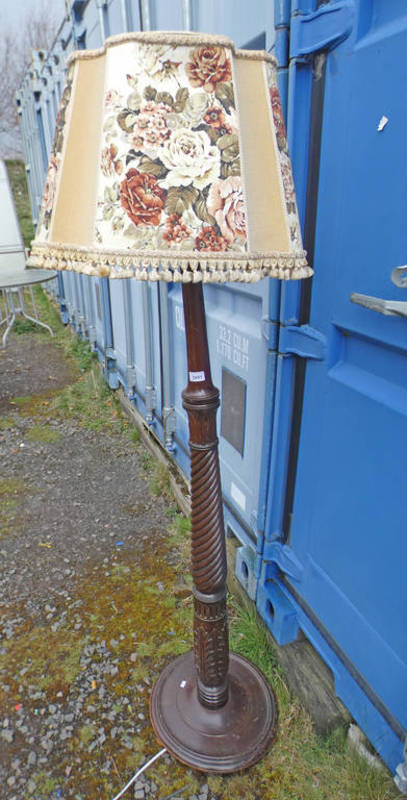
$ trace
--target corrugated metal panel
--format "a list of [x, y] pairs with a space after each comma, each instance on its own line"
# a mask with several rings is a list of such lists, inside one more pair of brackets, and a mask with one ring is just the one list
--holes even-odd
[[128, 281], [112, 280], [109, 284], [112, 312], [112, 333], [117, 369], [120, 381], [149, 425], [153, 426], [157, 435], [162, 439], [161, 382], [160, 357], [160, 339], [157, 294], [157, 286], [132, 280]]

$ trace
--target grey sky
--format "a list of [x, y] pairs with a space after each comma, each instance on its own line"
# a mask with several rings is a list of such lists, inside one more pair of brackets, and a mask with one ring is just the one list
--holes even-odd
[[[6, 66], [6, 88], [3, 96], [3, 104], [0, 109], [4, 111], [4, 96], [10, 108], [9, 93], [11, 91], [10, 97], [14, 97], [14, 92], [18, 85], [19, 79], [15, 77], [29, 56], [30, 50], [30, 44], [28, 40], [28, 34], [32, 29], [36, 42], [38, 38], [38, 22], [52, 20], [55, 24], [48, 25], [48, 32], [57, 30], [65, 15], [65, 5], [64, 0], [0, 0], [0, 54], [2, 58], [1, 63]], [[0, 157], [13, 157], [20, 154], [21, 148], [20, 138], [16, 129], [5, 129], [0, 135]], [[7, 50], [7, 44], [8, 34], [17, 45], [10, 55]], [[4, 112], [2, 122], [2, 128], [4, 124], [4, 118], [9, 119]], [[47, 26], [43, 25], [46, 37]], [[6, 48], [3, 52], [2, 48], [3, 42]], [[35, 46], [45, 46], [41, 43]]]
[[7, 31], [11, 28], [18, 31], [18, 26], [22, 24], [33, 12], [45, 11], [45, 13], [50, 12], [55, 16], [58, 21], [63, 19], [65, 6], [64, 0], [0, 0], [0, 37], [2, 31]]

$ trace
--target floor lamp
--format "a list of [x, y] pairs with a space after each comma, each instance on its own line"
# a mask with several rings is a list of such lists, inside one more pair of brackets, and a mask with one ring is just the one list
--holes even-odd
[[264, 278], [299, 279], [311, 275], [302, 247], [293, 183], [273, 57], [264, 51], [239, 51], [228, 38], [196, 33], [142, 32], [111, 37], [100, 50], [74, 52], [68, 60], [67, 81], [60, 106], [37, 234], [31, 250], [29, 266], [74, 271], [93, 276], [182, 283], [189, 381], [182, 395], [190, 426], [192, 525], [192, 566], [194, 605], [194, 651], [178, 658], [161, 673], [151, 696], [151, 720], [158, 739], [183, 763], [205, 772], [228, 773], [253, 765], [264, 753], [275, 735], [277, 716], [275, 697], [261, 672], [246, 659], [229, 652], [226, 604], [226, 557], [216, 427], [219, 392], [212, 384], [206, 329], [202, 283], [251, 282]]

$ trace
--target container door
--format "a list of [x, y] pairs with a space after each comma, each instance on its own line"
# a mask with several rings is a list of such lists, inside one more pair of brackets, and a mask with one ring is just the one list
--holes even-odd
[[[407, 163], [405, 155], [407, 92], [407, 14], [404, 0], [360, 0], [354, 3], [352, 34], [326, 56], [326, 64], [312, 296], [308, 329], [300, 330], [299, 337], [310, 335], [319, 343], [307, 363], [296, 482], [291, 521], [284, 548], [280, 547], [278, 583], [288, 594], [301, 625], [334, 669], [337, 691], [392, 769], [402, 760], [402, 746], [407, 728], [407, 637], [405, 619], [405, 595], [407, 551], [406, 459], [407, 441], [407, 270], [394, 274], [393, 270], [407, 262], [407, 228], [405, 218]], [[323, 39], [323, 15], [334, 6], [351, 6], [341, 2], [321, 6], [319, 36]], [[397, 306], [387, 306], [382, 300], [397, 301]], [[269, 603], [270, 620], [274, 607]]]

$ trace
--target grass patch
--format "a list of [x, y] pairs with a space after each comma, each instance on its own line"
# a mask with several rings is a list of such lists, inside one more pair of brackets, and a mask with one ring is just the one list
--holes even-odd
[[[66, 692], [80, 671], [80, 655], [83, 645], [79, 634], [65, 627], [54, 632], [47, 626], [36, 626], [31, 628], [10, 642], [5, 655], [0, 656], [0, 670], [3, 674], [8, 674], [8, 682], [12, 689], [15, 702], [23, 700], [26, 685], [34, 685], [40, 690], [46, 691], [49, 701], [53, 700], [60, 691]], [[3, 702], [7, 702], [7, 695], [3, 696], [0, 688], [0, 697]], [[24, 676], [20, 677], [18, 673], [25, 669]]]
[[101, 375], [97, 364], [93, 364], [92, 368], [88, 369], [78, 381], [60, 392], [53, 405], [54, 410], [61, 416], [74, 418], [80, 425], [88, 429], [98, 431], [106, 427], [112, 428], [116, 427], [121, 414], [117, 401]]
[[[67, 331], [61, 320], [59, 313], [47, 294], [41, 286], [33, 286], [33, 294], [40, 321], [50, 326], [54, 333], [53, 342], [60, 345], [67, 336]], [[13, 327], [13, 331], [19, 334], [28, 333], [37, 337], [50, 336], [49, 332], [45, 329], [24, 317], [18, 316]], [[35, 310], [32, 301], [30, 290], [27, 287], [24, 291], [24, 306], [26, 313], [35, 318]]]
[[150, 482], [150, 488], [152, 493], [157, 496], [162, 496], [169, 500], [172, 499], [172, 494], [170, 478], [170, 474], [168, 466], [158, 461], [154, 460], [152, 466], [152, 474]]
[[146, 472], [150, 472], [152, 469], [153, 464], [153, 460], [151, 454], [147, 451], [142, 451], [140, 454], [139, 459], [139, 463], [142, 469]]
[[0, 479], [0, 536], [10, 533], [15, 526], [16, 522], [16, 511], [24, 494], [27, 490], [27, 485], [21, 480], [14, 477]]
[[187, 538], [189, 542], [189, 537], [191, 529], [191, 517], [186, 517], [181, 514], [176, 514], [175, 521], [176, 533], [182, 537]]
[[20, 494], [24, 491], [26, 487], [24, 482], [17, 478], [13, 477], [11, 478], [4, 478], [0, 479], [0, 499], [2, 500], [6, 498], [10, 495], [15, 495]]
[[125, 514], [136, 517], [139, 516], [147, 511], [149, 507], [148, 503], [144, 502], [137, 502], [135, 503], [125, 503], [120, 506], [120, 511]]
[[4, 417], [0, 418], [0, 431], [3, 430], [9, 430], [14, 427], [14, 421], [12, 417]]
[[254, 662], [262, 671], [268, 679], [276, 695], [279, 707], [285, 707], [289, 702], [289, 692], [284, 680], [282, 671], [278, 665], [276, 657], [269, 634], [258, 614], [254, 605], [247, 603], [238, 604], [235, 600], [228, 604], [230, 624], [230, 646], [232, 650]]
[[20, 417], [33, 419], [36, 418], [40, 424], [41, 419], [49, 417], [53, 400], [58, 394], [58, 390], [50, 390], [43, 394], [29, 395], [22, 397], [15, 397], [11, 403], [11, 405], [15, 407], [18, 412]]
[[96, 731], [95, 725], [90, 724], [84, 724], [81, 728], [79, 732], [79, 738], [82, 745], [85, 746], [90, 743], [90, 741], [94, 738]]
[[30, 427], [26, 433], [25, 438], [29, 441], [35, 443], [52, 443], [57, 441], [61, 438], [61, 434], [50, 426], [42, 425], [38, 424]]
[[54, 778], [45, 770], [41, 770], [33, 775], [33, 779], [36, 785], [36, 792], [40, 792], [41, 796], [48, 797], [58, 788], [59, 782]]
[[284, 677], [278, 665], [268, 632], [253, 606], [248, 603], [241, 605], [233, 601], [230, 605], [230, 631], [231, 649], [249, 658], [263, 671], [274, 689], [279, 707], [279, 723], [277, 740], [261, 762], [245, 773], [226, 777], [209, 776], [208, 783], [212, 791], [223, 800], [245, 800], [249, 797], [258, 800], [269, 798], [273, 800], [365, 800], [394, 800], [400, 796], [387, 770], [373, 769], [358, 756], [346, 748], [346, 732], [342, 727], [327, 737], [320, 737], [314, 731], [311, 719], [296, 699], [291, 696], [284, 681]]
[[134, 444], [138, 444], [141, 440], [141, 436], [139, 431], [137, 427], [132, 427], [129, 425], [127, 429], [131, 440]]
[[81, 371], [89, 370], [96, 360], [96, 355], [92, 350], [88, 342], [77, 335], [73, 336], [70, 336], [65, 348], [66, 355], [70, 356], [76, 360], [77, 365]]
[[[179, 560], [177, 570], [179, 577], [192, 583], [192, 579], [189, 566], [190, 561], [191, 529], [191, 518], [183, 515], [172, 507], [170, 507], [167, 512], [171, 522], [168, 533], [168, 544], [179, 553]], [[188, 569], [186, 571], [186, 565], [188, 565]]]
[[32, 222], [30, 203], [29, 200], [25, 166], [24, 162], [19, 160], [7, 160], [5, 163], [17, 214], [19, 219], [20, 228], [25, 248], [29, 247], [34, 236], [34, 230]]
[[18, 335], [35, 332], [45, 332], [45, 329], [38, 327], [33, 321], [29, 320], [24, 317], [18, 317], [15, 321], [13, 327], [13, 332]]

